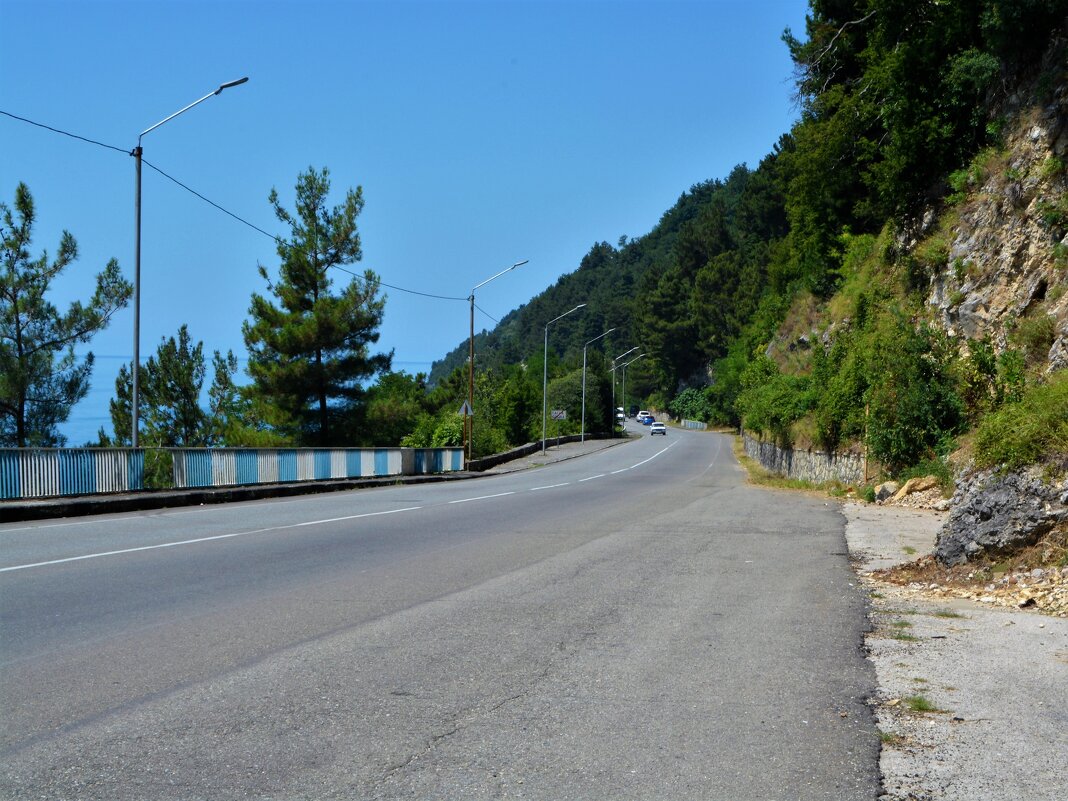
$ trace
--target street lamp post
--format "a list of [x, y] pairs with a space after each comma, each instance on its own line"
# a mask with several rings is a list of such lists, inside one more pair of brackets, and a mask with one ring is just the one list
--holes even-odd
[[582, 303], [546, 323], [545, 327], [544, 342], [543, 369], [543, 422], [542, 453], [544, 454], [546, 450], [547, 399], [547, 354], [548, 332], [550, 325], [568, 315], [586, 306], [586, 304]]
[[616, 329], [614, 327], [609, 329], [593, 339], [585, 343], [583, 351], [582, 399], [581, 423], [580, 434], [580, 441], [584, 443], [585, 406], [586, 394], [586, 375], [587, 359], [586, 357], [588, 345], [602, 338]]
[[612, 361], [612, 385], [613, 407], [613, 421], [614, 419], [616, 398], [615, 391], [615, 372], [617, 368], [617, 362], [625, 356], [638, 349], [641, 346], [634, 346], [634, 347], [616, 357]]
[[469, 369], [469, 392], [466, 406], [465, 425], [465, 434], [467, 438], [467, 459], [469, 463], [473, 457], [473, 429], [474, 345], [474, 331], [475, 291], [497, 278], [527, 263], [529, 260], [525, 259], [514, 264], [473, 287], [469, 297], [470, 305]]
[[139, 360], [140, 304], [141, 240], [141, 219], [142, 149], [141, 140], [147, 134], [212, 96], [220, 94], [223, 90], [248, 82], [248, 77], [243, 77], [237, 80], [221, 84], [218, 88], [143, 131], [139, 136], [137, 145], [131, 153], [136, 162], [135, 211], [135, 264], [134, 287], [134, 327], [131, 410], [132, 422], [131, 443], [133, 448], [139, 448]]

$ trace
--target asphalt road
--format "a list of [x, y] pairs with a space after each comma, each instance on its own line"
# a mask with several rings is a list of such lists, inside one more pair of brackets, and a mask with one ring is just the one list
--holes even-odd
[[748, 488], [723, 436], [675, 430], [556, 465], [464, 482], [395, 487], [281, 500], [0, 527], [0, 797], [103, 799], [357, 798], [706, 799], [876, 799], [879, 738], [864, 699], [873, 692], [873, 674], [861, 651], [866, 608], [847, 561], [841, 513], [821, 500]]

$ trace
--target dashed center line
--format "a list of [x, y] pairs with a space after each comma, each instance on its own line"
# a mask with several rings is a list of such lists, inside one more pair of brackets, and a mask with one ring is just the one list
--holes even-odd
[[[384, 511], [358, 514], [326, 519], [307, 521], [280, 526], [267, 527], [253, 530], [229, 533], [172, 542], [120, 549], [0, 568], [0, 573], [9, 572], [98, 558], [202, 543], [276, 531], [290, 530], [305, 527], [394, 514], [421, 509], [421, 505]], [[460, 499], [449, 501], [449, 505], [504, 497], [516, 494], [515, 490], [499, 493]], [[675, 445], [676, 441], [649, 457], [629, 467], [611, 471], [610, 475], [616, 475], [641, 466], [661, 455]], [[532, 492], [569, 486], [572, 482], [563, 482], [555, 484], [535, 487], [528, 490]], [[582, 483], [604, 477], [610, 474], [602, 473], [577, 480]], [[92, 521], [80, 521], [76, 523], [61, 523], [54, 526], [87, 524]], [[21, 529], [8, 529], [5, 531], [17, 531]], [[37, 526], [34, 528], [43, 528], [51, 526]]]
[[514, 490], [507, 492], [489, 495], [454, 500], [447, 503], [451, 504], [457, 504], [481, 500], [496, 498], [515, 494]]

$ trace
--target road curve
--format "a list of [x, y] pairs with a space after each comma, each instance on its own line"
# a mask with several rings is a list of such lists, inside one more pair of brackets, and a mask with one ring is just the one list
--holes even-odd
[[570, 461], [483, 479], [91, 519], [0, 525], [0, 755], [0, 795], [6, 798], [551, 798], [876, 799], [878, 739], [865, 702], [874, 680], [861, 651], [866, 606], [847, 563], [841, 515], [823, 500], [747, 488], [724, 436], [674, 430]]

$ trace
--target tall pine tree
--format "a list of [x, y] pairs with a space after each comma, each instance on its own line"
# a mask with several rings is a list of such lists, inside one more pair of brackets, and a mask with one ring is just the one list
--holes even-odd
[[122, 277], [117, 261], [113, 258], [96, 277], [96, 291], [86, 305], [76, 300], [62, 313], [46, 297], [51, 285], [77, 257], [77, 245], [73, 236], [64, 230], [54, 260], [45, 253], [34, 259], [29, 252], [36, 215], [32, 194], [22, 182], [16, 187], [14, 211], [0, 202], [0, 446], [52, 446], [66, 444], [57, 427], [68, 419], [72, 407], [87, 394], [94, 359], [91, 353], [80, 359], [74, 352], [75, 345], [88, 343], [96, 332], [106, 327], [114, 313], [125, 306], [132, 293], [132, 286]]
[[379, 278], [370, 270], [352, 278], [339, 294], [332, 293], [332, 269], [355, 263], [363, 257], [356, 219], [363, 207], [362, 187], [347, 191], [343, 204], [331, 208], [326, 204], [331, 184], [327, 168], [298, 175], [294, 214], [284, 209], [274, 188], [268, 197], [278, 219], [290, 227], [289, 239], [279, 240], [278, 253], [281, 260], [279, 280], [273, 284], [265, 267], [258, 268], [276, 302], [254, 293], [243, 333], [249, 352], [250, 396], [272, 412], [269, 421], [276, 430], [302, 445], [340, 445], [355, 442], [355, 424], [364, 394], [363, 381], [390, 368], [393, 352], [372, 354], [369, 347], [377, 342], [386, 298], [378, 298]]

